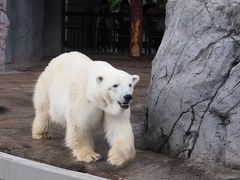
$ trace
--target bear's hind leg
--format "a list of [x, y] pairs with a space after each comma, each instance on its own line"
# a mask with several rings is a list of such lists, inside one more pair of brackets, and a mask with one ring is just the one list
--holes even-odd
[[51, 138], [49, 134], [49, 130], [51, 123], [50, 124], [49, 106], [49, 101], [47, 97], [45, 97], [39, 105], [35, 105], [35, 118], [32, 127], [32, 138], [35, 139], [46, 139]]
[[72, 151], [73, 156], [76, 157], [77, 160], [89, 163], [89, 162], [93, 162], [98, 160], [102, 158], [101, 155], [95, 152], [94, 151], [94, 145], [93, 140], [91, 135], [86, 132], [80, 132], [80, 131], [77, 125], [75, 125], [70, 122], [71, 123], [67, 123], [66, 136], [65, 142], [66, 144]]

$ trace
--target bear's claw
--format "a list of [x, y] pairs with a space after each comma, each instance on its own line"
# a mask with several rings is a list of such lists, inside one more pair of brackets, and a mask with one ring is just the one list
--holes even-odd
[[119, 167], [123, 166], [126, 162], [127, 161], [122, 158], [116, 157], [109, 157], [107, 161], [108, 161], [108, 164], [109, 162], [112, 166]]
[[108, 160], [107, 160], [112, 166], [121, 167], [128, 162], [129, 158], [123, 153], [120, 151], [110, 151], [108, 156]]
[[73, 150], [73, 153], [72, 151], [74, 158], [75, 156], [77, 160], [80, 161], [90, 163], [90, 162], [94, 162], [101, 159], [103, 157], [100, 154], [96, 153], [93, 151], [87, 151]]

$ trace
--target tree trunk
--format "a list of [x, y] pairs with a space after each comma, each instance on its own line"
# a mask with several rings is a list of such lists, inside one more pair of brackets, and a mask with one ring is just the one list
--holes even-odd
[[240, 0], [205, 0], [201, 1], [197, 0], [168, 0], [166, 7], [166, 30], [162, 42], [155, 58], [152, 64], [151, 82], [146, 100], [146, 121], [145, 125], [146, 135], [145, 144], [147, 148], [166, 153], [172, 156], [180, 156], [186, 158], [205, 158], [232, 165], [240, 165], [240, 135], [239, 131], [240, 127], [240, 58]]
[[142, 1], [138, 0], [130, 0], [130, 9], [131, 15], [130, 32], [130, 56], [135, 57], [139, 57], [141, 56], [142, 38]]
[[5, 40], [7, 36], [7, 33], [9, 24], [10, 24], [6, 14], [6, 10], [7, 0], [0, 0], [0, 70], [4, 70], [5, 66], [4, 68], [5, 62], [5, 46], [6, 48]]

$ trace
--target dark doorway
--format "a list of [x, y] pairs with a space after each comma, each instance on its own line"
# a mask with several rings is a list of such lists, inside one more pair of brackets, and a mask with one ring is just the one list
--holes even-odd
[[[119, 3], [114, 5], [118, 7], [113, 7], [109, 0], [94, 1], [65, 0], [63, 9], [64, 13], [63, 24], [63, 51], [67, 52], [75, 50], [90, 54], [129, 54], [130, 16], [128, 0], [120, 0]], [[165, 2], [146, 0], [143, 5], [143, 18], [142, 51], [142, 55], [155, 54], [160, 44], [164, 32], [165, 10]]]

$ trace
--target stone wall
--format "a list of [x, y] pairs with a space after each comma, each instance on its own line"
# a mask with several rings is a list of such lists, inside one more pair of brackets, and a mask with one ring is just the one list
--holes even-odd
[[62, 37], [62, 1], [60, 0], [8, 0], [7, 7], [5, 6], [6, 11], [11, 24], [9, 28], [8, 34], [6, 42], [6, 46], [5, 50], [6, 58], [1, 60], [4, 65], [5, 70], [14, 69], [18, 69], [36, 65], [41, 64], [41, 60], [45, 59], [45, 57], [53, 57], [61, 53]]
[[44, 1], [32, 0], [8, 0], [7, 13], [11, 24], [8, 35], [6, 55], [6, 60], [9, 68], [20, 68], [25, 66], [28, 64], [35, 62], [41, 58], [43, 53], [42, 35], [43, 31], [44, 9]]

